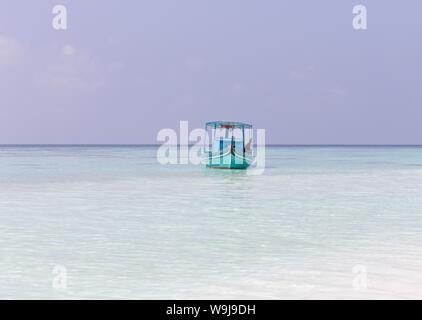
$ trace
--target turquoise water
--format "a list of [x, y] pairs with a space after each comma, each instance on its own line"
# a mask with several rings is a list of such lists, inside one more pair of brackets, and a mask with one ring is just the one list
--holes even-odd
[[243, 171], [214, 170], [192, 165], [159, 165], [156, 158], [156, 147], [99, 147], [0, 147], [0, 298], [141, 298], [145, 299], [208, 298], [422, 298], [422, 148], [412, 147], [266, 147], [266, 169], [263, 175], [252, 176]]

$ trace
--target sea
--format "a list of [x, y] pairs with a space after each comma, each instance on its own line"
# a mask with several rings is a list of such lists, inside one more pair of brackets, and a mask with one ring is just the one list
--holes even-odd
[[422, 299], [422, 147], [412, 146], [266, 146], [265, 169], [258, 174], [249, 174], [248, 170], [223, 170], [209, 169], [200, 164], [162, 164], [157, 161], [157, 146], [0, 146], [0, 299]]

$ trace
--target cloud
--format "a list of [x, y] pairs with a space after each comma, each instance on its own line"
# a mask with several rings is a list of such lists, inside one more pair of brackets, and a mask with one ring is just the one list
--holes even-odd
[[308, 65], [306, 66], [298, 67], [290, 72], [290, 77], [295, 80], [306, 80], [312, 77], [315, 73], [315, 67], [312, 65]]
[[333, 86], [333, 87], [327, 89], [326, 91], [326, 95], [331, 98], [335, 99], [339, 99], [347, 97], [348, 93], [346, 89], [342, 87], [337, 86]]
[[16, 40], [5, 36], [0, 34], [0, 65], [16, 65], [21, 63], [23, 59], [24, 50], [21, 44]]
[[65, 45], [64, 47], [63, 45], [62, 51], [63, 55], [68, 56], [76, 54], [77, 52], [76, 48], [70, 45]]
[[243, 84], [239, 82], [235, 82], [232, 87], [232, 90], [231, 90], [233, 93], [240, 94], [244, 93], [248, 91], [246, 86]]
[[121, 39], [113, 35], [111, 35], [107, 37], [106, 40], [107, 45], [117, 47], [115, 46], [119, 46], [121, 43]]
[[34, 75], [34, 82], [36, 86], [47, 89], [70, 90], [77, 90], [96, 89], [104, 86], [105, 82], [103, 70], [94, 58], [86, 52], [80, 50], [72, 45], [68, 44], [62, 47], [59, 53], [56, 53], [51, 62], [42, 70], [38, 70]]
[[187, 58], [185, 62], [185, 66], [188, 70], [195, 71], [201, 70], [204, 66], [205, 65], [204, 61], [198, 58]]

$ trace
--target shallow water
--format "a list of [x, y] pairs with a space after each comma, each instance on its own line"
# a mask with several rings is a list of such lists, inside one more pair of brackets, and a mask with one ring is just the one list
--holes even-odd
[[422, 298], [422, 148], [412, 147], [267, 147], [266, 169], [263, 175], [252, 176], [243, 171], [212, 170], [192, 165], [161, 165], [156, 161], [156, 147], [35, 147], [0, 147], [0, 298], [141, 298], [145, 299], [216, 298]]

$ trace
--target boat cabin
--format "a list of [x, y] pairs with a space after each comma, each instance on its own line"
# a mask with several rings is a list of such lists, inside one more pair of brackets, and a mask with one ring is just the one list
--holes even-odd
[[239, 122], [216, 121], [206, 123], [206, 128], [207, 136], [205, 148], [206, 156], [206, 165], [211, 168], [232, 169], [246, 169], [251, 163], [253, 155], [253, 134], [252, 125]]

